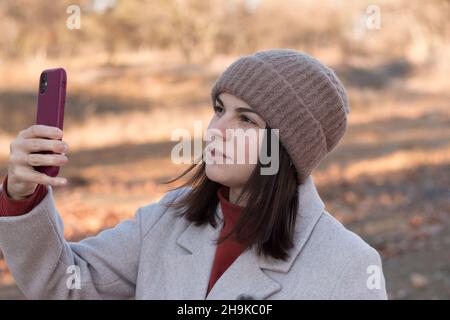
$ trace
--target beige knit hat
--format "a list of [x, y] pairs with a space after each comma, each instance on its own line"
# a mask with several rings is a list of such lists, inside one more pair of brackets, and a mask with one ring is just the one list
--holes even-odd
[[290, 155], [298, 174], [298, 183], [302, 184], [312, 171], [328, 153], [335, 147], [346, 131], [349, 106], [347, 94], [343, 85], [332, 70], [316, 59], [304, 53], [291, 49], [272, 49], [258, 52], [252, 55], [243, 56], [229, 66], [218, 78], [212, 88], [211, 95], [214, 103], [218, 95], [222, 92], [227, 92], [243, 100], [260, 113], [270, 128], [279, 129], [280, 141]]

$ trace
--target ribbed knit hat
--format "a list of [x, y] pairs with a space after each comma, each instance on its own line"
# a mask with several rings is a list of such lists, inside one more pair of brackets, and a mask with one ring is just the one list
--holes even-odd
[[243, 100], [261, 114], [269, 127], [275, 129], [279, 129], [279, 136], [280, 142], [289, 154], [298, 174], [298, 183], [302, 184], [312, 171], [320, 162], [337, 144], [346, 131], [349, 106], [346, 90], [341, 82], [333, 71], [316, 59], [304, 53], [291, 49], [272, 49], [258, 52], [252, 55], [243, 56], [233, 63], [221, 74], [212, 87], [211, 96], [214, 103], [218, 95], [223, 92], [227, 92]]

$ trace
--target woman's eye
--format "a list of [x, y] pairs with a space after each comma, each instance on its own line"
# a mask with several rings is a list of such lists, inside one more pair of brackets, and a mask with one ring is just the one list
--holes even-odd
[[215, 112], [217, 113], [221, 113], [223, 112], [223, 108], [220, 106], [216, 105], [213, 107]]
[[248, 122], [247, 123], [256, 125], [256, 123], [251, 119], [246, 116], [241, 116], [241, 120], [244, 122]]

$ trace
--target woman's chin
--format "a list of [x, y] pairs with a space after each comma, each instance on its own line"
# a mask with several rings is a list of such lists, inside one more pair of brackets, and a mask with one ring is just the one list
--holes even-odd
[[229, 170], [227, 170], [226, 165], [220, 164], [206, 164], [205, 169], [205, 173], [208, 178], [213, 181], [222, 184], [226, 185], [228, 180], [229, 180], [230, 174]]
[[205, 173], [208, 178], [213, 181], [230, 187], [244, 185], [250, 176], [253, 169], [251, 166], [234, 165], [218, 164], [206, 164], [205, 169]]

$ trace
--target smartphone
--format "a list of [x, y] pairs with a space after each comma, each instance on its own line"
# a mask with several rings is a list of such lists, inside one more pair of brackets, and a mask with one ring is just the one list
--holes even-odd
[[[64, 111], [66, 95], [67, 77], [66, 71], [62, 68], [46, 69], [40, 74], [37, 105], [37, 109], [36, 124], [58, 127], [63, 131]], [[59, 166], [33, 166], [34, 169], [49, 176], [54, 177], [58, 175], [59, 171]], [[54, 154], [54, 151], [41, 151], [35, 153], [48, 154]], [[57, 140], [63, 140], [61, 138]]]

